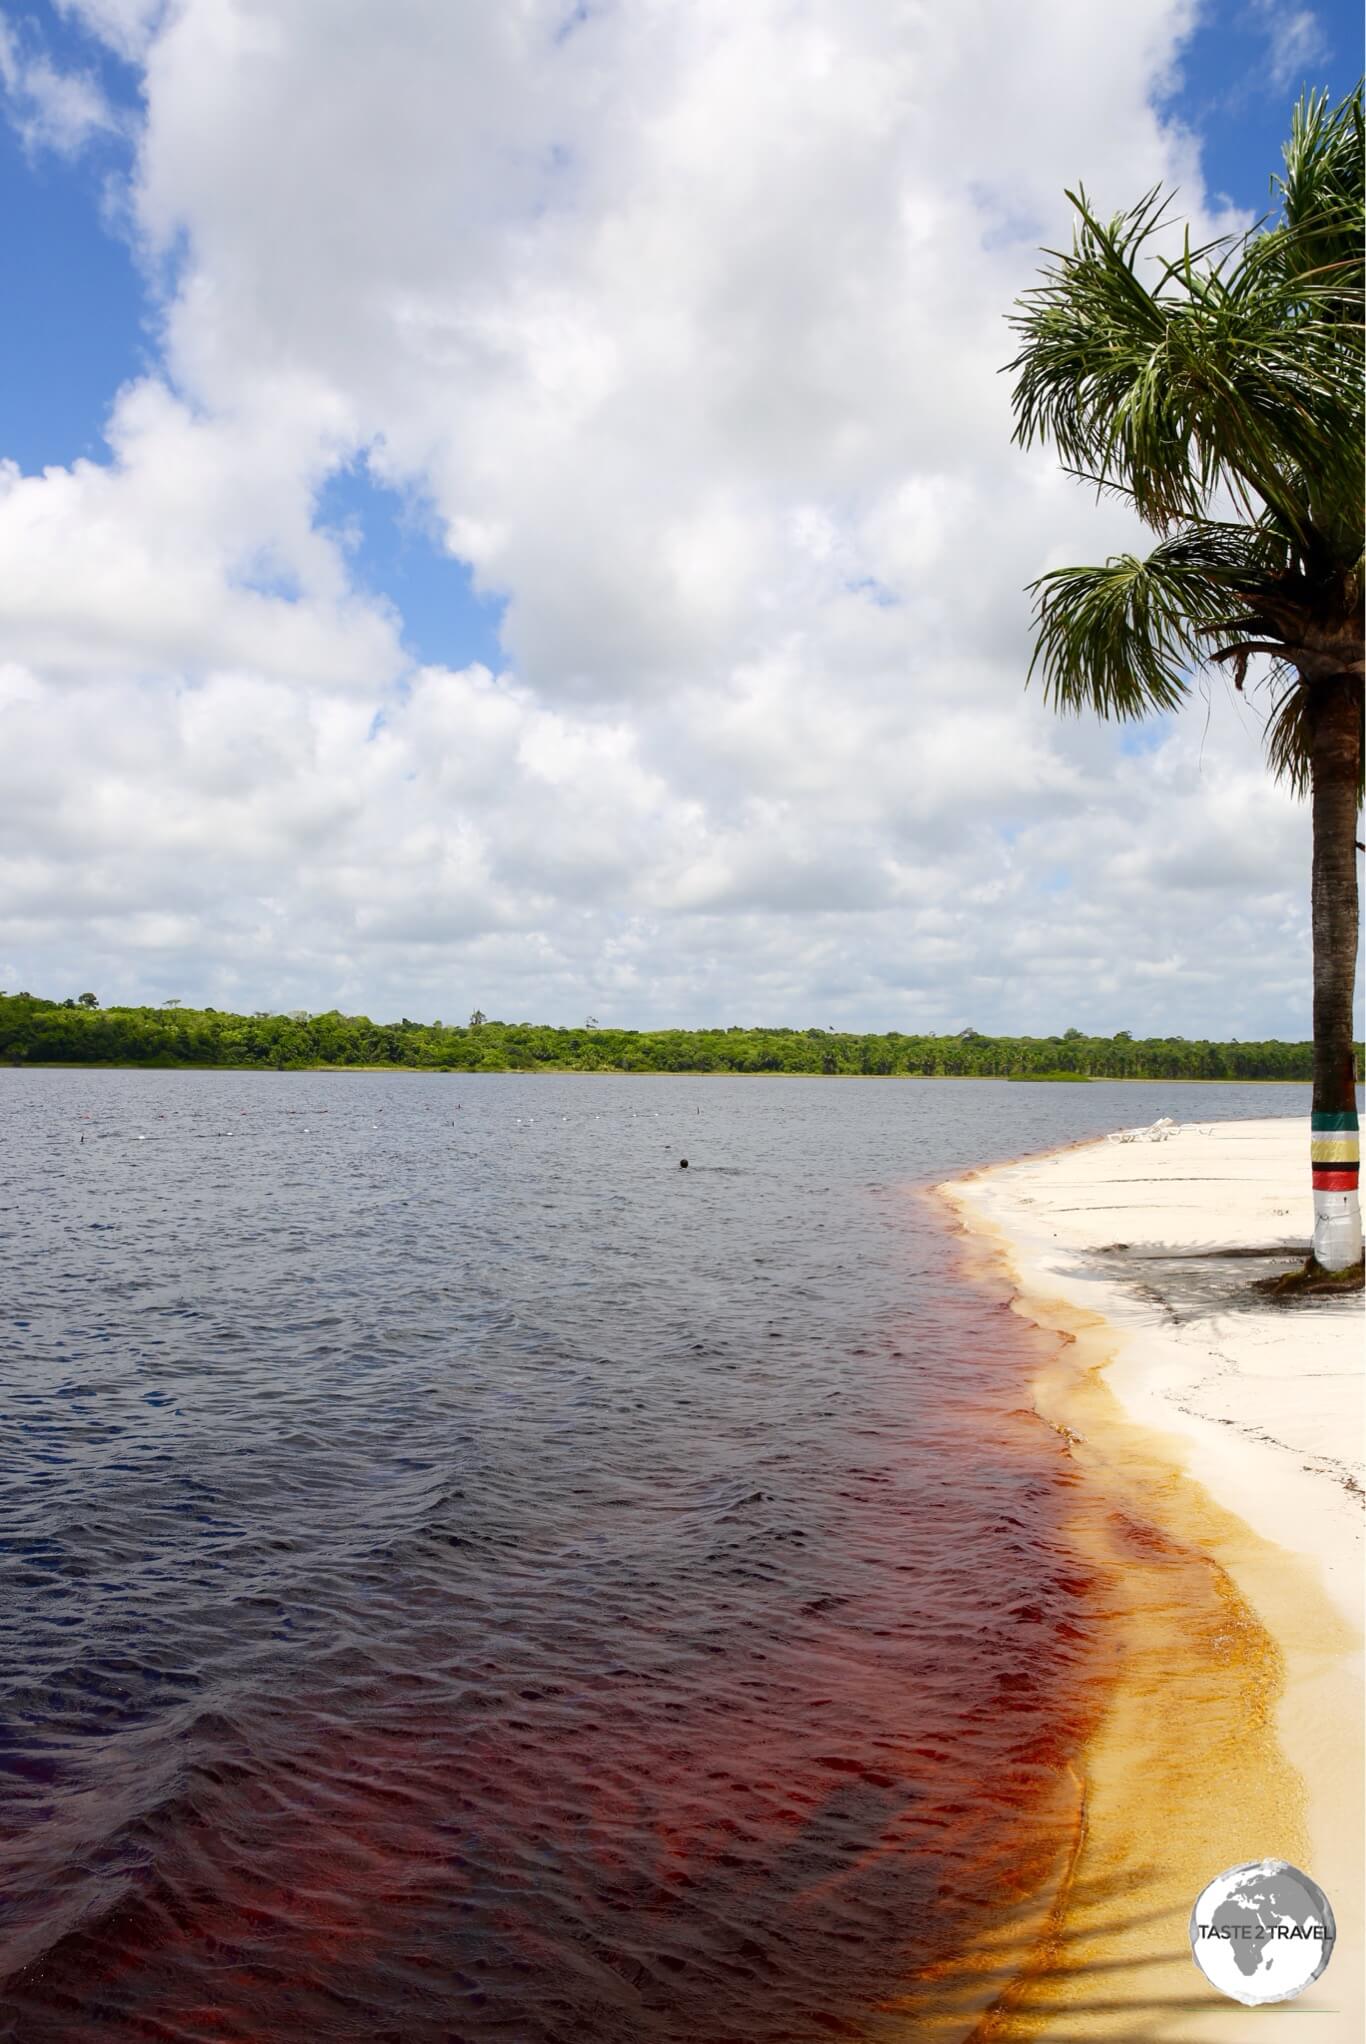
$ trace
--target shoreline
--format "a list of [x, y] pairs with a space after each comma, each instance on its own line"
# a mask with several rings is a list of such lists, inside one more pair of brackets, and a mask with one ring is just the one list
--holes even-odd
[[[1188, 1128], [1167, 1141], [1087, 1142], [982, 1170], [934, 1188], [962, 1224], [968, 1260], [1011, 1283], [1014, 1310], [1058, 1343], [1032, 1384], [1035, 1407], [1091, 1478], [1071, 1536], [1111, 1583], [1104, 1624], [1117, 1666], [1106, 1714], [1084, 1753], [1087, 1828], [1058, 1925], [972, 2035], [973, 2044], [1020, 2039], [1217, 2040], [1245, 2044], [1253, 2021], [1285, 2037], [1351, 2044], [1363, 2034], [1362, 1725], [1363, 1483], [1360, 1297], [1275, 1307], [1250, 1290], [1252, 1280], [1302, 1257], [1312, 1226], [1304, 1123], [1298, 1118]], [[1191, 1964], [1185, 1919], [1203, 1883], [1232, 1864], [1270, 1856], [1286, 1858], [1318, 1878], [1334, 1906], [1339, 1938], [1329, 1970], [1300, 1998], [1255, 2013], [1216, 1995]]]
[[[479, 1066], [321, 1063], [286, 1065], [100, 1060], [19, 1060], [0, 1065], [0, 1071], [171, 1071], [255, 1073], [272, 1076], [305, 1073], [387, 1073], [450, 1077], [569, 1076], [620, 1076], [632, 1078], [777, 1078], [894, 1083], [998, 1083], [1055, 1085], [1058, 1081], [1016, 1074], [822, 1072], [685, 1068], [676, 1071], [639, 1069], [612, 1065], [581, 1066], [540, 1064], [497, 1068]], [[1082, 1075], [1074, 1083], [1103, 1086], [1295, 1087], [1309, 1089], [1309, 1078], [1221, 1077], [1121, 1077]]]

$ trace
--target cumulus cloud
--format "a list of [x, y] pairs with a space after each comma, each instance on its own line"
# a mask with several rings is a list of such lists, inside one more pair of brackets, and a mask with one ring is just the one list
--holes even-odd
[[142, 380], [122, 391], [106, 428], [113, 459], [106, 465], [84, 460], [25, 477], [12, 462], [0, 465], [0, 558], [5, 564], [4, 624], [7, 648], [53, 681], [85, 682], [120, 671], [153, 672], [191, 682], [206, 670], [236, 667], [278, 679], [283, 686], [353, 686], [372, 692], [394, 679], [402, 665], [395, 620], [351, 593], [342, 549], [313, 525], [313, 498], [326, 462], [326, 434], [298, 406], [258, 420], [199, 417], [157, 380]]
[[[838, 1020], [893, 1027], [1119, 1025], [1233, 1032], [1303, 1028], [1305, 821], [1264, 778], [1250, 712], [1223, 691], [1132, 753], [1117, 734], [1055, 720], [1023, 683], [1030, 648], [1024, 584], [1047, 564], [1128, 543], [1126, 522], [1011, 446], [1003, 312], [1066, 226], [1062, 188], [1082, 177], [1103, 207], [1168, 180], [1207, 229], [1193, 140], [1153, 110], [1192, 19], [1186, 0], [1148, 0], [1102, 15], [1086, 0], [890, 9], [879, 0], [617, 0], [585, 11], [547, 0], [465, 9], [430, 0], [380, 15], [363, 0], [68, 1], [68, 10], [142, 71], [145, 108], [127, 202], [149, 263], [170, 263], [159, 374], [111, 395], [110, 458], [0, 484], [0, 586], [11, 841], [0, 942], [4, 981], [288, 1005], [609, 1020]], [[410, 668], [394, 611], [362, 594], [317, 505], [327, 475], [359, 459], [377, 480], [430, 501], [451, 556], [504, 603], [504, 670]]]

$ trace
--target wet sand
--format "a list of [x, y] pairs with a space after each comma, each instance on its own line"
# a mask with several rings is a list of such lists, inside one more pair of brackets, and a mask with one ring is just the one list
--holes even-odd
[[[1083, 1757], [1081, 1836], [1068, 1844], [1050, 1919], [1004, 1926], [975, 1971], [1001, 1983], [973, 2041], [1098, 2039], [1247, 2042], [1252, 2033], [1353, 2044], [1363, 2035], [1362, 1863], [1363, 1361], [1360, 1298], [1272, 1306], [1252, 1284], [1302, 1258], [1311, 1224], [1306, 1126], [1298, 1119], [1189, 1128], [1165, 1141], [1099, 1142], [983, 1172], [940, 1189], [969, 1230], [969, 1253], [1012, 1279], [1018, 1313], [1059, 1340], [1034, 1385], [1035, 1404], [1087, 1473], [1072, 1531], [1079, 1551], [1107, 1582], [1116, 1665], [1109, 1706]], [[1267, 1855], [1288, 1859], [1318, 1879], [1333, 1904], [1340, 1938], [1328, 1972], [1298, 2000], [1252, 2011], [1217, 1996], [1191, 1964], [1186, 1924], [1196, 1893], [1217, 1872]]]

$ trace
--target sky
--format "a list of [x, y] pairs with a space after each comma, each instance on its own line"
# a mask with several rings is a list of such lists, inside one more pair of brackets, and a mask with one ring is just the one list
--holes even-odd
[[1080, 182], [1107, 211], [1164, 182], [1202, 235], [1256, 221], [1302, 84], [1347, 90], [1362, 64], [1357, 9], [1256, 0], [960, 0], [951, 8], [898, 0], [403, 0], [0, 0], [0, 986], [46, 994], [266, 1008], [646, 1026], [757, 1023], [891, 1029], [1308, 1035], [1308, 819], [1261, 764], [1259, 699], [1201, 680], [1182, 714], [1120, 731], [1052, 716], [1027, 675], [1031, 577], [1135, 544], [1128, 520], [1011, 443], [1006, 312], [1069, 227], [1064, 189]]

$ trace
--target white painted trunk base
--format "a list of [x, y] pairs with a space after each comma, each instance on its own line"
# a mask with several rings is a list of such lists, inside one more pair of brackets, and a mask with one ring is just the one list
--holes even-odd
[[1329, 1271], [1346, 1270], [1362, 1259], [1363, 1239], [1359, 1194], [1355, 1191], [1315, 1191], [1313, 1195], [1314, 1217], [1313, 1254], [1320, 1267]]

